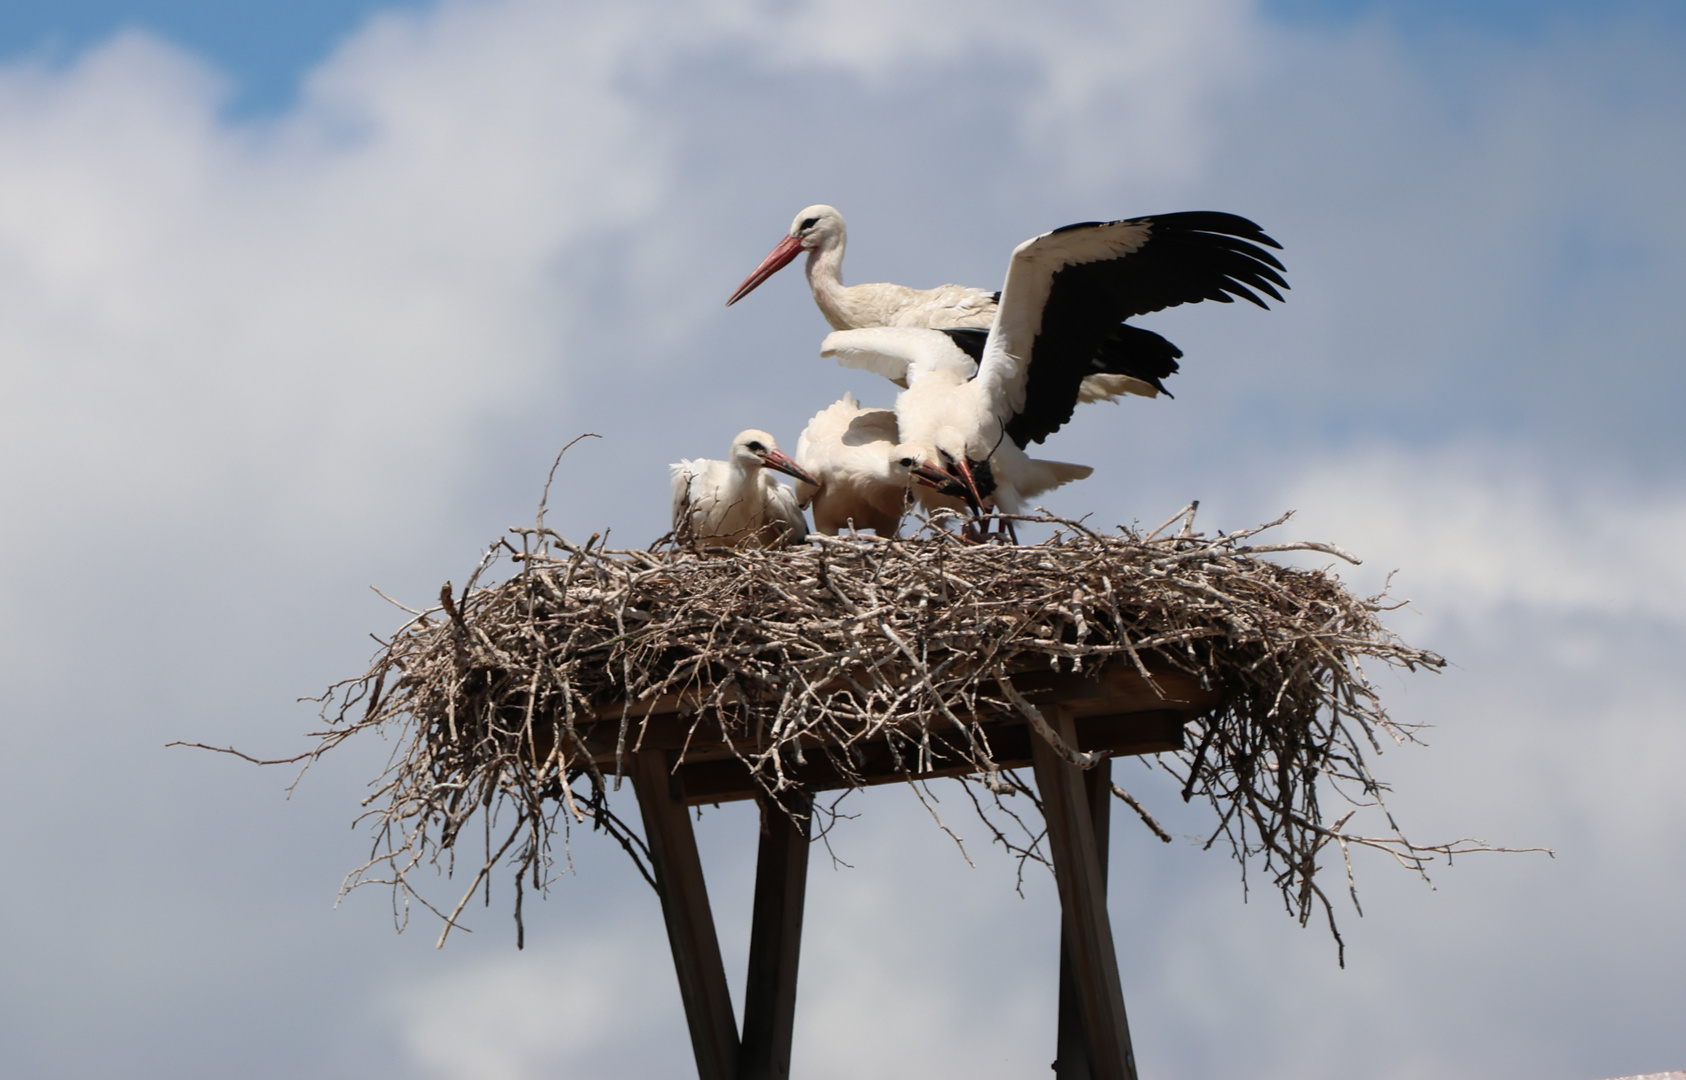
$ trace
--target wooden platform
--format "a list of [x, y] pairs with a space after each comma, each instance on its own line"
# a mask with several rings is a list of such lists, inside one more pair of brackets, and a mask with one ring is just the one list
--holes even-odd
[[[622, 708], [605, 709], [594, 722], [577, 725], [584, 747], [606, 772], [619, 767], [635, 784], [701, 1080], [772, 1080], [789, 1076], [808, 853], [808, 796], [850, 784], [816, 739], [805, 764], [785, 769], [807, 789], [795, 806], [768, 807], [742, 758], [763, 748], [756, 732], [726, 742], [692, 730], [694, 698], [672, 698], [631, 706], [643, 732], [636, 752], [619, 743]], [[1035, 670], [1012, 676], [1014, 687], [1072, 747], [1108, 755], [1088, 770], [1079, 769], [1054, 749], [1020, 712], [976, 716], [1003, 768], [1031, 766], [1043, 801], [1062, 912], [1062, 953], [1056, 1080], [1137, 1080], [1106, 902], [1106, 846], [1110, 807], [1110, 757], [1180, 749], [1186, 720], [1220, 703], [1220, 696], [1181, 674], [1156, 674], [1153, 685], [1132, 670], [1116, 666], [1097, 678]], [[738, 1032], [688, 807], [751, 798], [764, 800], [742, 1029]], [[939, 746], [918, 772], [894, 762], [887, 747], [853, 750], [848, 767], [867, 784], [956, 775], [973, 767], [957, 754], [943, 755]], [[804, 820], [794, 821], [786, 809], [796, 809]]]

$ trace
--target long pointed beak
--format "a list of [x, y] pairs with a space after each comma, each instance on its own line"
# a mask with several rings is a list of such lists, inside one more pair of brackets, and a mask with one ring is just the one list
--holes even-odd
[[911, 473], [918, 482], [941, 491], [945, 494], [954, 494], [943, 489], [958, 487], [957, 479], [947, 472], [929, 463], [921, 463], [916, 465], [911, 469]]
[[795, 461], [782, 451], [774, 449], [767, 452], [762, 459], [765, 466], [787, 474], [805, 483], [818, 487], [821, 483], [798, 465]]
[[730, 306], [745, 296], [794, 259], [802, 250], [801, 240], [794, 236], [786, 236], [762, 261], [742, 283], [726, 302], [726, 306]]
[[968, 501], [974, 510], [981, 514], [983, 510], [982, 499], [973, 474], [969, 460], [962, 455], [955, 463], [961, 479], [967, 491]]

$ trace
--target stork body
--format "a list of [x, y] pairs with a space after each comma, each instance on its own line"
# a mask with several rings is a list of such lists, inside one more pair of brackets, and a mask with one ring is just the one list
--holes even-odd
[[812, 510], [815, 531], [832, 536], [845, 529], [872, 530], [884, 538], [896, 535], [908, 505], [910, 487], [928, 508], [940, 505], [960, 510], [966, 505], [958, 494], [941, 494], [933, 484], [954, 490], [950, 478], [924, 465], [924, 455], [916, 448], [901, 444], [896, 416], [893, 410], [863, 407], [850, 394], [813, 416], [797, 442], [796, 463], [813, 476], [816, 483], [797, 482], [796, 492], [800, 505]]
[[[1280, 301], [1281, 264], [1261, 246], [1280, 247], [1251, 222], [1230, 214], [1193, 212], [1111, 222], [1074, 224], [1026, 241], [1013, 251], [995, 322], [979, 348], [973, 331], [884, 328], [841, 331], [828, 335], [821, 352], [847, 366], [873, 370], [907, 384], [895, 407], [902, 440], [924, 449], [931, 464], [948, 468], [973, 488], [974, 497], [1013, 511], [1040, 484], [1076, 478], [1074, 466], [1034, 469], [1022, 453], [1029, 442], [1041, 442], [1068, 421], [1082, 396], [1082, 383], [1114, 348], [1136, 348], [1133, 337], [1149, 333], [1124, 322], [1133, 316], [1206, 299], [1227, 303], [1238, 297], [1266, 308], [1255, 290]], [[973, 476], [984, 466], [994, 492], [978, 489]]]
[[781, 547], [804, 540], [808, 531], [794, 492], [774, 479], [769, 470], [780, 471], [811, 484], [814, 478], [781, 451], [768, 433], [751, 428], [736, 436], [727, 460], [688, 459], [672, 465], [672, 519], [674, 531], [681, 539], [724, 546]]
[[[726, 301], [730, 307], [806, 250], [806, 276], [817, 307], [835, 331], [884, 327], [976, 330], [976, 348], [981, 349], [985, 332], [994, 322], [1001, 293], [972, 287], [948, 284], [925, 290], [891, 283], [842, 284], [842, 263], [846, 245], [846, 226], [841, 213], [829, 205], [817, 204], [798, 212], [787, 235]], [[1127, 393], [1153, 397], [1165, 391], [1161, 379], [1176, 371], [1180, 351], [1151, 332], [1137, 331], [1112, 347], [1081, 380], [1078, 402], [1115, 400]]]

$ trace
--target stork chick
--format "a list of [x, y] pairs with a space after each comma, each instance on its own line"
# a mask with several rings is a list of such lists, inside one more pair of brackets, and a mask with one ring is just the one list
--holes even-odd
[[[954, 490], [951, 477], [926, 465], [926, 454], [917, 448], [900, 444], [895, 411], [863, 407], [848, 393], [843, 398], [814, 415], [800, 436], [796, 453], [797, 463], [815, 478], [815, 483], [798, 482], [796, 492], [800, 505], [812, 509], [815, 532], [834, 536], [842, 529], [872, 530], [883, 538], [896, 535], [908, 504], [909, 490], [916, 479], [923, 485], [939, 485]], [[925, 489], [930, 500], [941, 498], [934, 489]], [[948, 500], [957, 507], [962, 504], [951, 495]]]
[[672, 465], [672, 521], [675, 534], [684, 540], [718, 545], [774, 548], [802, 541], [809, 531], [793, 491], [775, 480], [768, 470], [775, 470], [812, 485], [816, 479], [777, 447], [771, 434], [751, 428], [736, 435], [726, 460], [688, 459]]

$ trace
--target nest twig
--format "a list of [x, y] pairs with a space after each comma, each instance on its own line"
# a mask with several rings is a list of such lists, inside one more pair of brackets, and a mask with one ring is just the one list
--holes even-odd
[[[330, 687], [312, 760], [359, 731], [395, 731], [400, 739], [365, 805], [376, 836], [369, 861], [349, 874], [345, 888], [386, 883], [401, 913], [413, 897], [444, 919], [441, 944], [465, 906], [501, 863], [515, 872], [517, 925], [524, 889], [549, 886], [556, 836], [586, 823], [616, 839], [653, 883], [643, 840], [611, 812], [608, 798], [658, 699], [687, 701], [693, 732], [718, 739], [757, 733], [743, 760], [769, 798], [790, 792], [805, 755], [824, 754], [846, 784], [859, 782], [859, 750], [884, 747], [911, 774], [941, 757], [962, 759], [992, 798], [976, 803], [996, 838], [1023, 858], [1040, 858], [1037, 833], [1018, 820], [1026, 840], [1014, 842], [992, 817], [1003, 796], [1032, 791], [994, 758], [978, 716], [1016, 712], [1040, 719], [1011, 683], [1026, 667], [1091, 672], [1123, 664], [1149, 680], [1176, 671], [1221, 694], [1222, 704], [1187, 723], [1187, 751], [1159, 756], [1189, 799], [1206, 799], [1218, 816], [1206, 845], [1226, 840], [1236, 860], [1264, 871], [1302, 925], [1321, 907], [1338, 942], [1333, 907], [1317, 872], [1331, 842], [1341, 850], [1351, 885], [1351, 846], [1380, 848], [1419, 873], [1433, 857], [1484, 848], [1477, 842], [1414, 846], [1394, 822], [1368, 760], [1384, 743], [1412, 741], [1414, 727], [1390, 720], [1363, 668], [1364, 661], [1436, 671], [1443, 658], [1400, 642], [1378, 619], [1394, 603], [1353, 597], [1329, 571], [1290, 568], [1260, 556], [1299, 550], [1352, 558], [1327, 544], [1253, 542], [1267, 526], [1214, 537], [1194, 531], [1191, 506], [1153, 532], [1096, 533], [1079, 522], [1038, 516], [1057, 530], [1050, 540], [1028, 546], [974, 545], [931, 523], [906, 540], [824, 536], [791, 550], [683, 550], [671, 542], [636, 551], [575, 544], [539, 523], [493, 546], [460, 592], [446, 583], [436, 607], [412, 613], [363, 675]], [[410, 877], [424, 863], [453, 871], [460, 840], [472, 834], [480, 848], [467, 889], [450, 912], [422, 900]], [[612, 758], [586, 753], [579, 728], [613, 704], [621, 715]], [[1388, 830], [1378, 837], [1345, 831], [1355, 808], [1379, 807]], [[1114, 789], [1163, 840], [1171, 838], [1136, 798]], [[1331, 791], [1353, 806], [1329, 822], [1321, 801]], [[1045, 730], [1058, 749], [1080, 765], [1091, 758]], [[514, 565], [505, 580], [481, 584], [496, 565]]]

